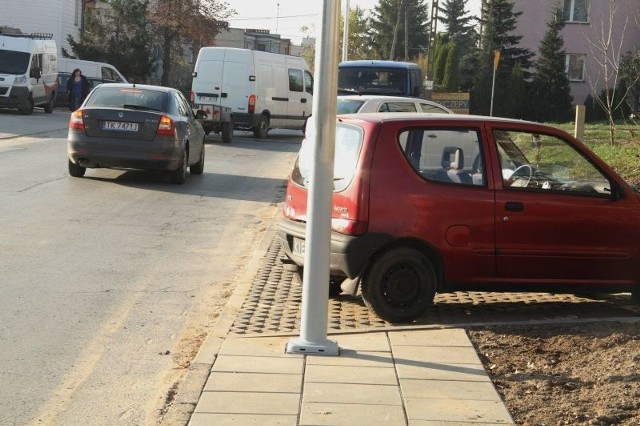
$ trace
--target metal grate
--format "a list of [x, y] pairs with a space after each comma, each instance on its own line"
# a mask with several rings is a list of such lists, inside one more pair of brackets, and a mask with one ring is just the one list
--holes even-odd
[[[458, 325], [518, 321], [589, 319], [617, 316], [637, 316], [640, 309], [626, 305], [628, 299], [614, 296], [600, 299], [578, 297], [569, 294], [532, 293], [456, 292], [436, 295], [433, 306], [420, 318], [407, 326], [442, 325]], [[235, 334], [292, 333], [299, 331], [302, 290], [298, 275], [284, 269], [280, 260], [285, 254], [277, 237], [274, 237], [265, 256], [264, 262], [253, 281], [247, 296], [229, 332]], [[342, 295], [329, 300], [328, 331], [333, 332], [363, 331], [369, 329], [393, 328], [398, 327], [380, 319], [368, 310], [360, 297]]]

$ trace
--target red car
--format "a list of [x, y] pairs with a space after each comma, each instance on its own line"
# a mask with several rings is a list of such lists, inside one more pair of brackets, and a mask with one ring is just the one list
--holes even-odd
[[[381, 318], [390, 322], [412, 321], [427, 309], [437, 292], [470, 291], [533, 291], [577, 293], [602, 292], [630, 292], [636, 302], [640, 295], [640, 194], [578, 140], [558, 129], [537, 123], [480, 116], [401, 113], [338, 115], [336, 133], [330, 267], [332, 282], [339, 283], [346, 277], [359, 283], [364, 301]], [[305, 139], [288, 182], [286, 200], [278, 230], [290, 262], [303, 268], [309, 172], [312, 156], [311, 142]]]

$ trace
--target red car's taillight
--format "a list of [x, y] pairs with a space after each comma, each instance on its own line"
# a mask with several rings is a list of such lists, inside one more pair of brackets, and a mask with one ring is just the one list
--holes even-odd
[[69, 124], [69, 129], [80, 130], [84, 131], [85, 129], [83, 118], [83, 112], [80, 108], [71, 114]]
[[248, 103], [248, 112], [250, 113], [254, 113], [255, 111], [256, 97], [255, 95], [251, 95], [249, 98]]
[[174, 122], [169, 116], [163, 115], [160, 119], [156, 135], [161, 136], [175, 136], [175, 126]]

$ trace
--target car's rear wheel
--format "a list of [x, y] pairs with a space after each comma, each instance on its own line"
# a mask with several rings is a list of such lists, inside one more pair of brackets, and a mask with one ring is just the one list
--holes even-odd
[[202, 175], [204, 168], [205, 154], [205, 150], [204, 137], [202, 143], [202, 148], [200, 156], [199, 161], [193, 165], [190, 166], [190, 173], [193, 175]]
[[186, 176], [188, 164], [187, 165], [188, 159], [188, 155], [186, 151], [183, 151], [182, 153], [180, 165], [177, 169], [171, 172], [171, 179], [173, 183], [178, 184], [184, 184], [186, 180]]
[[269, 119], [268, 115], [262, 114], [258, 122], [254, 128], [254, 135], [256, 138], [263, 139], [267, 138], [270, 125]]
[[80, 166], [81, 165], [75, 163], [70, 160], [68, 160], [68, 171], [70, 176], [75, 177], [82, 177], [84, 176], [86, 171], [86, 167]]
[[234, 124], [232, 120], [228, 121], [230, 122], [223, 122], [221, 125], [221, 132], [222, 142], [225, 143], [231, 143], [232, 141], [233, 134]]
[[388, 251], [373, 260], [362, 278], [361, 287], [364, 302], [377, 316], [386, 321], [393, 323], [409, 322], [419, 317], [432, 304], [435, 294], [437, 278], [433, 264], [424, 254], [415, 249], [407, 247], [400, 247]]
[[52, 113], [54, 108], [55, 98], [55, 93], [52, 93], [52, 94], [48, 102], [43, 106], [45, 114], [46, 113]]

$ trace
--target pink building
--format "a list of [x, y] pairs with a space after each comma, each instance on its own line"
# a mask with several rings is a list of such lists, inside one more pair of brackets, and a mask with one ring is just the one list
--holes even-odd
[[598, 93], [606, 87], [607, 75], [609, 79], [609, 86], [613, 85], [612, 77], [614, 70], [610, 67], [606, 73], [601, 64], [605, 57], [601, 41], [611, 38], [608, 44], [608, 58], [616, 58], [615, 64], [621, 55], [640, 46], [640, 0], [514, 0], [514, 12], [523, 11], [519, 18], [516, 33], [523, 36], [519, 47], [527, 48], [536, 53], [547, 29], [547, 25], [555, 5], [559, 4], [563, 7], [566, 24], [562, 32], [565, 50], [567, 54], [566, 68], [570, 81], [574, 104], [583, 104], [587, 96], [592, 93]]

